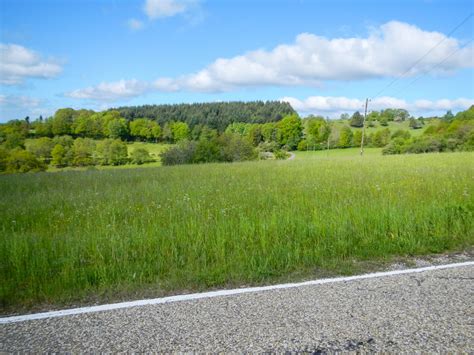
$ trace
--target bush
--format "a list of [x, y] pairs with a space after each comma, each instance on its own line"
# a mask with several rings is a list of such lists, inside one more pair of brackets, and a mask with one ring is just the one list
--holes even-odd
[[31, 171], [33, 172], [44, 171], [48, 168], [45, 163], [37, 159], [34, 154], [21, 148], [17, 148], [12, 150], [6, 160], [6, 172], [11, 173], [23, 173]]
[[160, 155], [161, 161], [163, 165], [168, 165], [189, 164], [193, 162], [194, 157], [197, 146], [197, 142], [191, 141], [184, 141], [180, 143], [180, 144], [162, 152]]
[[304, 139], [300, 141], [297, 147], [297, 150], [300, 151], [304, 151], [308, 150], [308, 145], [306, 140]]
[[144, 148], [138, 148], [134, 150], [133, 150], [131, 154], [131, 163], [139, 165], [153, 161], [153, 158], [150, 156], [149, 151]]
[[279, 151], [275, 151], [274, 154], [275, 159], [279, 160], [283, 160], [288, 158], [289, 157], [289, 153], [287, 151], [283, 150], [277, 150]]

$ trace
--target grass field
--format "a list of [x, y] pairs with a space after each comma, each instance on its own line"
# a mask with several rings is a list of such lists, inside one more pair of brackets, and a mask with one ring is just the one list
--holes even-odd
[[[366, 127], [366, 133], [369, 135], [383, 129], [388, 128], [392, 134], [393, 133], [398, 130], [405, 130], [409, 132], [413, 137], [421, 136], [425, 130], [431, 125], [436, 123], [439, 121], [433, 120], [432, 121], [428, 121], [419, 129], [411, 129], [409, 126], [409, 121], [405, 121], [399, 122], [392, 121], [388, 122], [388, 126], [381, 126], [379, 122], [375, 122], [374, 127]], [[350, 120], [334, 120], [333, 123], [336, 130], [340, 130], [343, 126], [349, 126]], [[362, 130], [362, 128], [350, 127], [354, 132], [358, 130]]]
[[267, 282], [300, 271], [310, 275], [315, 268], [340, 273], [351, 273], [353, 261], [386, 260], [394, 256], [415, 255], [461, 249], [474, 244], [474, 178], [473, 153], [383, 156], [371, 150], [362, 158], [352, 155], [349, 149], [330, 159], [324, 158], [324, 152], [297, 152], [297, 159], [290, 161], [267, 161], [227, 164], [87, 171], [76, 171], [0, 176], [0, 297], [3, 309], [26, 309], [41, 304], [69, 304], [89, 298], [123, 294], [136, 295], [148, 287], [157, 290], [154, 294], [212, 287]]

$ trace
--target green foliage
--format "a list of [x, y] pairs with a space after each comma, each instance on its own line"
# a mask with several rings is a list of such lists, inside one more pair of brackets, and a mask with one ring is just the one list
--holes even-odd
[[174, 122], [170, 124], [170, 126], [172, 137], [174, 142], [178, 142], [189, 139], [190, 134], [190, 130], [188, 124], [184, 122]]
[[118, 139], [106, 139], [97, 143], [95, 151], [95, 158], [98, 163], [102, 165], [122, 165], [128, 162], [128, 154], [127, 145], [123, 142]]
[[408, 131], [400, 129], [399, 129], [392, 133], [391, 138], [393, 139], [397, 138], [401, 138], [405, 140], [408, 139], [412, 138], [411, 137], [410, 133]]
[[22, 134], [18, 132], [13, 132], [8, 134], [7, 134], [3, 143], [4, 147], [8, 149], [20, 148], [24, 148], [25, 144], [25, 136]]
[[182, 141], [177, 145], [172, 147], [164, 151], [160, 155], [161, 161], [163, 165], [167, 166], [174, 165], [189, 164], [193, 163], [196, 150], [198, 142], [194, 141]]
[[470, 108], [464, 111], [461, 111], [456, 114], [455, 118], [458, 120], [474, 120], [474, 106], [473, 104]]
[[331, 133], [331, 128], [328, 122], [322, 117], [310, 116], [304, 119], [304, 127], [305, 145], [303, 144], [302, 146], [298, 145], [298, 150], [306, 146], [306, 150], [317, 150], [322, 149], [326, 146], [328, 138]]
[[92, 139], [86, 138], [77, 138], [74, 142], [72, 146], [72, 164], [75, 166], [89, 166], [94, 165], [93, 155], [96, 147], [95, 143]]
[[51, 159], [51, 153], [54, 146], [55, 145], [52, 139], [47, 137], [43, 137], [36, 139], [31, 139], [25, 143], [26, 150], [32, 153], [39, 159], [45, 162], [49, 162]]
[[104, 136], [104, 130], [102, 124], [101, 115], [97, 114], [92, 111], [82, 110], [77, 116], [74, 121], [72, 125], [72, 132], [76, 135], [80, 137], [86, 137], [98, 139]]
[[364, 116], [359, 113], [361, 112], [357, 111], [352, 115], [350, 122], [350, 126], [355, 127], [363, 127], [364, 121]]
[[373, 147], [385, 147], [390, 141], [390, 131], [388, 128], [384, 128], [386, 129], [376, 131], [376, 132], [371, 134], [370, 137], [370, 141]]
[[9, 152], [8, 156], [6, 159], [6, 169], [5, 169], [7, 173], [14, 173], [37, 172], [46, 170], [46, 164], [36, 158], [34, 154], [30, 152], [20, 148], [15, 148]]
[[131, 163], [134, 164], [141, 165], [153, 161], [153, 159], [150, 155], [149, 151], [147, 149], [143, 148], [137, 148], [132, 151], [131, 156]]
[[77, 114], [75, 110], [71, 108], [64, 108], [56, 111], [56, 112], [51, 122], [51, 131], [53, 135], [66, 135], [72, 133], [72, 126], [74, 118]]
[[341, 130], [339, 137], [338, 147], [339, 146], [341, 148], [347, 148], [352, 146], [352, 142], [353, 136], [352, 130], [347, 126], [344, 126]]
[[278, 122], [279, 137], [278, 138], [280, 144], [287, 146], [292, 150], [296, 149], [298, 144], [302, 138], [303, 128], [301, 119], [295, 114], [284, 117], [281, 121]]
[[56, 144], [53, 148], [51, 152], [52, 160], [51, 159], [51, 164], [56, 167], [61, 167], [66, 166], [69, 164], [69, 160], [67, 158], [67, 152], [66, 148], [62, 145], [60, 144]]
[[225, 133], [218, 138], [218, 142], [220, 146], [220, 156], [219, 161], [230, 162], [242, 161], [253, 160], [257, 158], [257, 154], [256, 151], [249, 141], [244, 139], [238, 134], [233, 134]]
[[[388, 146], [384, 153], [387, 154], [413, 153], [443, 152], [446, 151], [470, 151], [474, 150], [474, 106], [471, 106], [468, 110], [460, 112], [453, 119], [450, 114], [448, 119], [437, 120], [437, 123], [431, 125], [424, 131], [422, 136], [398, 141]], [[411, 126], [413, 121], [409, 121]]]
[[423, 125], [422, 124], [420, 121], [412, 117], [411, 117], [409, 121], [409, 127], [413, 129], [418, 129], [422, 128]]
[[4, 172], [6, 170], [7, 166], [7, 161], [9, 156], [9, 152], [8, 150], [1, 146], [0, 147], [0, 172]]
[[361, 146], [362, 138], [362, 131], [360, 130], [358, 130], [353, 133], [352, 145], [358, 147], [356, 146]]
[[133, 120], [142, 117], [148, 117], [159, 123], [162, 127], [167, 123], [178, 121], [185, 122], [191, 129], [198, 125], [205, 125], [213, 129], [217, 129], [219, 133], [224, 132], [227, 127], [234, 122], [251, 123], [257, 123], [278, 122], [282, 117], [296, 113], [293, 109], [287, 102], [273, 101], [256, 101], [254, 102], [226, 102], [206, 103], [167, 105], [152, 105], [121, 107], [117, 109], [127, 120]]
[[225, 133], [219, 136], [213, 134], [205, 135], [201, 135], [201, 138], [198, 142], [194, 141], [182, 141], [177, 145], [161, 153], [160, 155], [163, 165], [172, 165], [198, 163], [223, 162], [231, 162], [257, 159], [257, 155], [256, 151], [248, 140], [238, 134], [229, 133]]
[[161, 136], [161, 129], [159, 125], [155, 122], [148, 119], [140, 118], [130, 122], [129, 127], [130, 125], [130, 134], [131, 136], [140, 140], [148, 141], [153, 140], [157, 141]]

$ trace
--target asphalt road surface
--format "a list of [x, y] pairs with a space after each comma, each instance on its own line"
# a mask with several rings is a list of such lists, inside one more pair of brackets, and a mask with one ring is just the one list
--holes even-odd
[[440, 352], [474, 352], [474, 264], [465, 266], [407, 274], [329, 283], [168, 303], [42, 319], [0, 324], [0, 352], [30, 351], [34, 352], [137, 351], [218, 351], [257, 352], [305, 351], [315, 353], [342, 351], [371, 351], [408, 352], [417, 351]]

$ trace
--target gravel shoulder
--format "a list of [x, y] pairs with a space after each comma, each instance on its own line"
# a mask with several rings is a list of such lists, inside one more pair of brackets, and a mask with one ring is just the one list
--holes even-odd
[[418, 273], [300, 287], [146, 306], [0, 325], [0, 352], [29, 351], [37, 352], [134, 351], [263, 351], [267, 352], [284, 351], [330, 352], [339, 351], [382, 351], [474, 352], [474, 269], [473, 265], [447, 269], [426, 271]]

